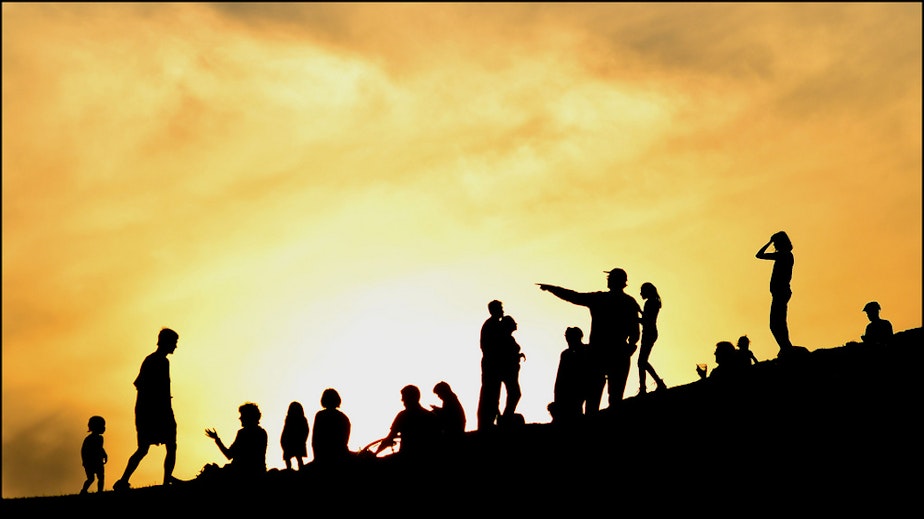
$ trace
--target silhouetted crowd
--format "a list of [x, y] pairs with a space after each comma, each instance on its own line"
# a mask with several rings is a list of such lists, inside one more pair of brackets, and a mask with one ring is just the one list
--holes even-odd
[[[638, 351], [639, 397], [648, 394], [648, 376], [655, 383], [655, 393], [668, 387], [648, 360], [658, 337], [657, 319], [663, 303], [655, 285], [647, 281], [641, 285], [642, 306], [625, 291], [629, 278], [622, 268], [606, 271], [607, 291], [579, 292], [551, 284], [538, 284], [539, 288], [567, 302], [587, 308], [592, 319], [586, 344], [582, 328], [570, 326], [564, 332], [566, 348], [561, 352], [554, 383], [554, 400], [547, 406], [553, 423], [569, 424], [600, 411], [605, 386], [610, 407], [624, 398], [633, 355]], [[290, 402], [280, 439], [286, 471], [300, 471], [310, 467], [331, 467], [384, 457], [405, 460], [424, 459], [437, 448], [450, 448], [467, 434], [464, 406], [445, 380], [432, 388], [442, 405], [425, 409], [421, 404], [420, 388], [409, 384], [400, 390], [403, 409], [396, 415], [386, 436], [356, 452], [350, 450], [351, 421], [340, 409], [341, 397], [334, 388], [325, 389], [320, 398], [321, 408], [310, 426], [301, 402]], [[480, 329], [481, 383], [477, 409], [477, 431], [511, 428], [526, 422], [516, 410], [522, 394], [519, 382], [520, 364], [527, 358], [514, 336], [518, 323], [505, 313], [502, 302], [494, 299], [487, 304], [488, 316]], [[171, 405], [169, 362], [166, 356], [176, 351], [179, 334], [165, 327], [158, 333], [156, 350], [145, 358], [134, 382], [136, 388], [135, 421], [138, 445], [112, 489], [119, 491], [130, 489], [129, 479], [152, 445], [165, 445], [164, 486], [181, 482], [172, 475], [176, 459], [176, 422]], [[246, 402], [238, 408], [241, 426], [230, 445], [226, 445], [214, 429], [205, 429], [229, 464], [209, 463], [203, 468], [197, 480], [248, 482], [266, 473], [267, 434], [260, 424], [261, 412], [256, 403]], [[785, 309], [791, 295], [789, 287], [793, 264], [792, 243], [782, 230], [757, 252], [757, 258], [774, 261], [771, 288], [770, 328], [780, 347], [780, 357], [807, 350], [790, 342]], [[736, 342], [718, 341], [714, 353], [716, 365], [709, 374], [706, 363], [695, 368], [701, 379], [719, 379], [744, 372], [759, 362], [750, 348], [750, 340], [745, 334]], [[80, 493], [85, 494], [96, 480], [98, 493], [104, 489], [104, 464], [109, 460], [102, 444], [106, 423], [101, 416], [92, 416], [88, 423], [89, 432], [80, 451], [87, 478]], [[890, 322], [880, 317], [881, 306], [875, 300], [862, 308], [870, 320], [859, 344], [877, 346], [886, 345], [894, 333]], [[500, 405], [501, 387], [507, 396], [502, 410]], [[309, 436], [313, 460], [307, 464]]]

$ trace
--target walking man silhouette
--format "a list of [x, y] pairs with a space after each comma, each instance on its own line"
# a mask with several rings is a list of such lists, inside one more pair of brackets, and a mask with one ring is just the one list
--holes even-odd
[[177, 445], [176, 440], [177, 426], [172, 407], [168, 356], [177, 349], [178, 335], [173, 329], [164, 328], [159, 331], [156, 351], [146, 357], [134, 382], [137, 392], [135, 411], [135, 420], [137, 436], [137, 449], [130, 457], [122, 477], [114, 483], [113, 489], [118, 491], [130, 488], [129, 479], [141, 461], [147, 454], [151, 445], [165, 445], [166, 449], [163, 484], [168, 485], [178, 481], [172, 474], [175, 466]]
[[604, 385], [608, 386], [608, 404], [612, 406], [623, 398], [631, 365], [631, 358], [636, 349], [640, 335], [639, 322], [640, 307], [635, 299], [624, 292], [627, 282], [627, 274], [623, 269], [615, 268], [607, 272], [608, 291], [581, 293], [550, 284], [538, 284], [541, 290], [549, 292], [563, 300], [589, 308], [591, 316], [591, 326], [589, 336], [589, 354], [591, 370], [591, 382], [586, 404], [586, 413], [591, 414], [599, 410]]

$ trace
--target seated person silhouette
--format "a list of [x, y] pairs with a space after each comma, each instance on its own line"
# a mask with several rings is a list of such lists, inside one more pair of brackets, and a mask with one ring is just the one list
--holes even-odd
[[434, 386], [433, 392], [442, 402], [442, 406], [431, 405], [432, 410], [439, 422], [440, 428], [445, 439], [455, 441], [465, 434], [466, 419], [464, 410], [457, 395], [453, 392], [449, 384], [445, 381], [441, 381]]
[[755, 355], [749, 348], [750, 344], [750, 340], [745, 334], [738, 339], [737, 345], [737, 349], [741, 362], [743, 366], [749, 366], [759, 363]]
[[315, 414], [311, 444], [314, 458], [314, 464], [337, 464], [351, 459], [353, 455], [348, 446], [351, 433], [351, 423], [349, 419], [339, 408], [342, 402], [339, 392], [332, 388], [327, 388], [322, 393], [320, 401], [322, 409]]
[[589, 389], [590, 369], [588, 355], [588, 346], [583, 341], [583, 332], [581, 328], [575, 327], [568, 327], [565, 332], [567, 348], [561, 352], [553, 390], [554, 401], [547, 408], [551, 415], [553, 422], [558, 423], [574, 421], [582, 416]]
[[893, 329], [891, 323], [887, 320], [881, 318], [879, 314], [881, 310], [880, 303], [873, 301], [866, 304], [863, 309], [870, 321], [866, 328], [865, 333], [861, 338], [864, 344], [875, 345], [883, 345], [888, 343], [891, 339], [893, 335]]
[[206, 429], [205, 435], [213, 439], [222, 453], [231, 463], [225, 466], [222, 471], [237, 480], [252, 480], [266, 473], [266, 468], [267, 432], [260, 426], [261, 412], [256, 404], [248, 402], [239, 407], [241, 427], [238, 431], [234, 441], [230, 446], [226, 447], [214, 429]]
[[[738, 352], [735, 348], [734, 344], [728, 341], [721, 341], [716, 344], [716, 348], [714, 354], [717, 366], [714, 368], [709, 376], [710, 379], [726, 379], [742, 372], [742, 365]], [[703, 377], [702, 371], [700, 376]]]
[[420, 405], [420, 389], [412, 384], [401, 389], [401, 396], [404, 407], [396, 416], [392, 424], [389, 434], [383, 439], [375, 450], [375, 455], [393, 445], [396, 438], [400, 437], [401, 447], [396, 455], [402, 459], [408, 459], [420, 460], [430, 454], [440, 436], [439, 423], [435, 414]]

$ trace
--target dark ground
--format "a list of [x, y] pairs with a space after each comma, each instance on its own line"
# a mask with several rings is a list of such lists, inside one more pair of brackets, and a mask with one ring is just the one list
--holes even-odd
[[172, 515], [209, 518], [223, 515], [383, 515], [430, 516], [554, 514], [646, 515], [653, 517], [716, 515], [739, 516], [864, 514], [878, 517], [921, 516], [924, 498], [921, 370], [924, 341], [921, 327], [898, 333], [891, 345], [875, 348], [853, 343], [759, 363], [739, 378], [724, 380], [709, 379], [626, 400], [596, 417], [570, 427], [553, 424], [529, 424], [486, 433], [470, 432], [459, 447], [416, 464], [402, 465], [396, 460], [366, 460], [336, 471], [311, 466], [302, 473], [273, 471], [257, 484], [234, 487], [194, 481], [170, 487], [146, 487], [119, 493], [2, 499], [3, 518], [56, 516], [139, 517]]

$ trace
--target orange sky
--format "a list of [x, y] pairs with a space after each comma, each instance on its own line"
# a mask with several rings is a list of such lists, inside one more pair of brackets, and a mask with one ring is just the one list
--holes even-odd
[[[480, 375], [477, 336], [491, 299], [500, 299], [520, 325], [516, 336], [525, 352], [520, 410], [529, 422], [545, 422], [565, 327], [589, 328], [589, 313], [536, 288], [538, 281], [588, 292], [605, 289], [605, 269], [623, 267], [635, 298], [643, 281], [655, 283], [664, 301], [652, 363], [671, 386], [693, 382], [695, 362], [712, 362], [714, 343], [747, 334], [759, 360], [772, 358], [777, 349], [768, 328], [770, 263], [753, 257], [774, 231], [788, 231], [796, 258], [789, 323], [793, 342], [815, 349], [858, 339], [867, 322], [862, 306], [877, 299], [896, 330], [920, 327], [922, 313], [921, 4], [37, 4], [3, 3], [2, 298], [2, 497], [77, 493], [84, 477], [78, 452], [91, 414], [106, 417], [107, 489], [118, 478], [135, 446], [132, 381], [163, 325], [180, 332], [179, 348], [170, 358], [179, 438], [177, 477], [193, 478], [205, 463], [224, 461], [203, 430], [215, 426], [223, 439], [233, 440], [240, 403], [257, 402], [269, 437], [268, 466], [283, 467], [278, 440], [288, 403], [299, 400], [312, 418], [324, 387], [337, 387], [353, 425], [353, 450], [386, 434], [406, 383], [420, 386], [424, 405], [437, 403], [431, 387], [444, 379], [458, 392], [473, 429]], [[135, 487], [160, 482], [164, 450], [155, 446], [131, 480]], [[626, 395], [638, 390], [634, 368]]]

